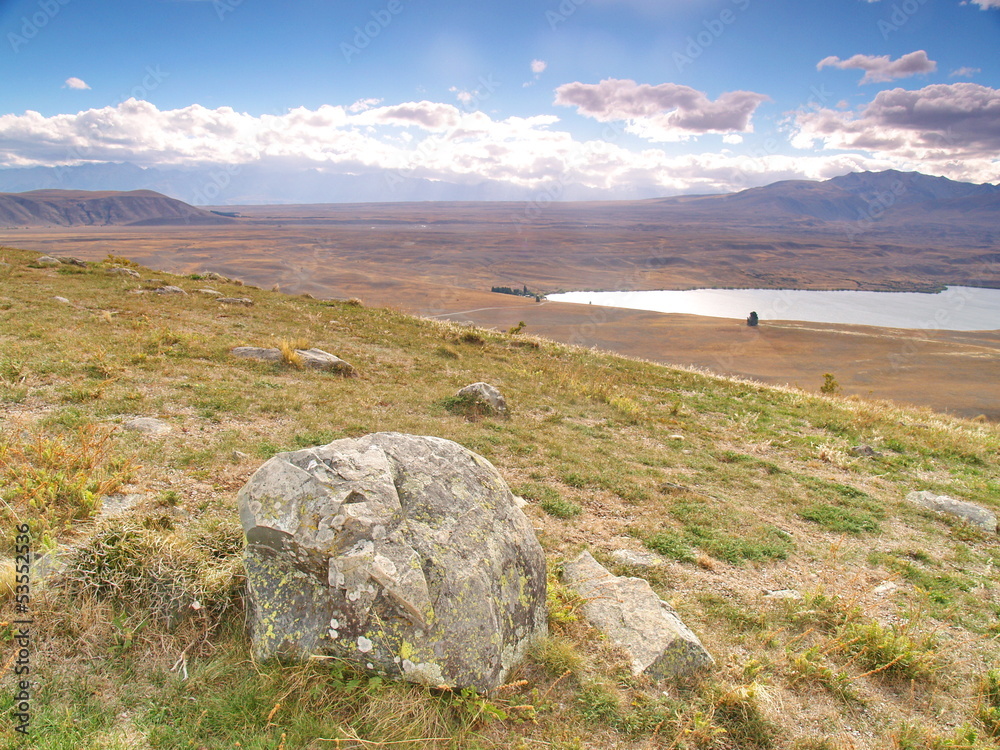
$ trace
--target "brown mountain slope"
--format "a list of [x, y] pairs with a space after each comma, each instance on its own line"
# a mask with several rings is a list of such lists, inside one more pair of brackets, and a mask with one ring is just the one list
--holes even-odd
[[149, 190], [125, 192], [106, 191], [96, 192], [47, 189], [22, 193], [0, 193], [0, 226], [14, 227], [139, 225], [201, 225], [233, 223], [232, 219], [214, 214]]

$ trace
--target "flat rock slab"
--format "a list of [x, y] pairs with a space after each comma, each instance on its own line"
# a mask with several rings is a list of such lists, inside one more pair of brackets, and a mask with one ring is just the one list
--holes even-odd
[[169, 424], [159, 419], [146, 417], [142, 417], [129, 420], [121, 425], [124, 429], [154, 436], [163, 435], [169, 433], [172, 429]]
[[674, 609], [658, 597], [646, 580], [639, 578], [614, 576], [585, 551], [576, 559], [564, 565], [563, 580], [586, 600], [582, 610], [588, 622], [607, 636], [611, 642], [624, 649], [631, 658], [633, 675], [645, 674], [656, 679], [688, 677], [713, 666], [715, 662], [696, 636], [681, 620]]
[[166, 285], [155, 290], [156, 293], [163, 295], [187, 295], [187, 292], [179, 287], [172, 285]]
[[123, 515], [146, 499], [143, 494], [112, 494], [114, 495], [103, 496], [100, 510], [97, 516], [98, 521]]
[[253, 306], [254, 303], [252, 299], [248, 298], [221, 297], [221, 295], [216, 301], [222, 304], [244, 306]]
[[[306, 350], [296, 349], [295, 353], [299, 355], [303, 366], [319, 370], [336, 372], [348, 377], [353, 377], [357, 375], [356, 369], [350, 364], [336, 356], [316, 348]], [[276, 349], [256, 347], [236, 347], [230, 351], [233, 356], [271, 362], [281, 362], [283, 358], [280, 350]]]
[[997, 518], [993, 512], [976, 504], [960, 501], [945, 495], [938, 495], [929, 491], [913, 491], [906, 496], [906, 500], [921, 507], [961, 518], [988, 533], [997, 533]]
[[617, 563], [637, 568], [655, 568], [664, 566], [666, 564], [663, 558], [651, 552], [622, 549], [611, 552], [611, 558]]
[[313, 655], [335, 656], [379, 674], [437, 687], [493, 689], [503, 685], [532, 642], [547, 631], [545, 557], [527, 517], [517, 507], [507, 484], [487, 460], [446, 439], [391, 433], [378, 433], [271, 457], [238, 493], [237, 502], [248, 545], [245, 553], [253, 650], [256, 658], [302, 661]]

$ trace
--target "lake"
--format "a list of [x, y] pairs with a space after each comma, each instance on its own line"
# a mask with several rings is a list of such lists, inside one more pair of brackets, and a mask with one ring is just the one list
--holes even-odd
[[725, 318], [745, 319], [751, 311], [757, 312], [760, 321], [794, 320], [824, 323], [852, 324], [913, 329], [967, 331], [1000, 329], [1000, 290], [957, 286], [938, 293], [740, 289], [703, 289], [680, 291], [573, 292], [547, 295], [546, 299], [554, 301]]

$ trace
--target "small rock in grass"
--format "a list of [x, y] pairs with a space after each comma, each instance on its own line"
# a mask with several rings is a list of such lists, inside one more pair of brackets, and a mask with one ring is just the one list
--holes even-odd
[[59, 259], [52, 256], [44, 255], [38, 258], [34, 261], [34, 265], [45, 267], [56, 267], [62, 265], [62, 263]]
[[154, 418], [144, 417], [130, 419], [122, 425], [124, 429], [137, 432], [148, 435], [156, 436], [168, 433], [172, 430], [171, 426], [162, 420]]
[[849, 454], [856, 457], [878, 457], [884, 455], [880, 452], [875, 450], [869, 445], [857, 445], [859, 446], [854, 446], [849, 449]]
[[56, 296], [52, 298], [58, 302], [65, 304], [70, 304], [70, 300], [64, 297], [60, 296]]
[[115, 267], [108, 270], [109, 275], [131, 276], [129, 277], [139, 278], [140, 276], [139, 272], [133, 269], [122, 267]]
[[216, 296], [217, 297], [221, 297], [222, 293], [216, 290], [208, 288], [202, 288], [195, 290], [200, 294]]
[[996, 515], [987, 509], [972, 503], [960, 501], [945, 495], [938, 495], [929, 491], [914, 492], [913, 491], [906, 496], [906, 500], [919, 506], [938, 512], [958, 517], [988, 533], [997, 533], [997, 522]]
[[120, 516], [141, 502], [145, 497], [141, 494], [115, 494], [102, 497], [101, 508], [97, 517], [100, 520]]
[[248, 298], [220, 297], [216, 301], [222, 304], [248, 306], [246, 307], [253, 306], [254, 302]]
[[169, 294], [174, 295], [180, 294], [181, 295], [187, 295], [187, 292], [180, 288], [176, 286], [170, 285], [166, 285], [156, 289], [155, 292], [159, 294], [165, 295]]
[[[296, 349], [295, 352], [301, 359], [302, 366], [314, 369], [337, 372], [347, 377], [357, 377], [357, 371], [353, 366], [336, 356], [319, 349], [312, 348], [307, 350]], [[277, 349], [254, 347], [237, 347], [230, 351], [233, 356], [275, 362], [279, 362], [283, 359], [281, 351]]]
[[484, 382], [477, 382], [464, 387], [457, 392], [457, 396], [469, 398], [482, 406], [485, 412], [489, 415], [506, 416], [509, 411], [504, 397], [500, 391], [494, 386]]

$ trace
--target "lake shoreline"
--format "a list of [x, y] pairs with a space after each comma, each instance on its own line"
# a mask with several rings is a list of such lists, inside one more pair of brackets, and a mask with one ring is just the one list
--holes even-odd
[[600, 292], [582, 291], [546, 295], [545, 299], [554, 302], [647, 311], [664, 314], [683, 314], [731, 320], [745, 320], [751, 311], [756, 312], [761, 324], [789, 321], [896, 328], [911, 330], [988, 331], [1000, 330], [1000, 288], [949, 285], [939, 292], [880, 292], [865, 290], [772, 289], [768, 288], [742, 289], [704, 287], [690, 290], [640, 290]]

